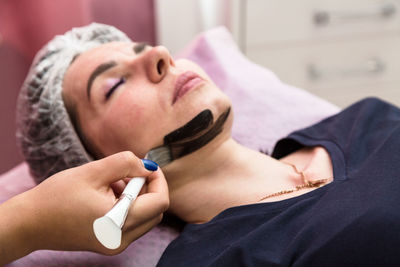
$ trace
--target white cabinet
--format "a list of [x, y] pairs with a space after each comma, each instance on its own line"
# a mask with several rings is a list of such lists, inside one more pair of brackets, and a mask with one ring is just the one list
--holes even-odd
[[343, 107], [365, 96], [377, 96], [400, 105], [400, 1], [368, 0], [295, 0], [241, 0], [245, 3], [240, 22], [245, 28], [241, 43], [245, 54], [252, 60], [271, 69], [285, 82], [305, 89]]
[[399, 3], [394, 1], [360, 0], [287, 0], [247, 0], [246, 15], [246, 22], [247, 44], [252, 46], [261, 45], [272, 42], [303, 41], [326, 39], [366, 34], [399, 31], [400, 29]]

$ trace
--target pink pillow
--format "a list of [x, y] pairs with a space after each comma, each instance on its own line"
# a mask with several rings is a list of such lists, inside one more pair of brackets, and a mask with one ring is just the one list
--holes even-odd
[[[235, 118], [233, 129], [233, 138], [239, 142], [253, 149], [271, 152], [275, 142], [292, 131], [312, 124], [338, 111], [337, 107], [305, 91], [283, 83], [270, 71], [251, 62], [243, 56], [237, 47], [228, 31], [224, 28], [217, 28], [201, 34], [190, 43], [177, 57], [183, 57], [194, 61], [205, 69], [205, 70], [221, 89], [232, 99]], [[10, 266], [88, 266], [92, 265], [101, 266], [155, 266], [166, 246], [179, 234], [170, 228], [158, 226], [138, 240], [131, 244], [127, 250], [116, 256], [104, 256], [89, 252], [37, 251], [9, 265]], [[25, 163], [22, 163], [0, 177], [0, 202], [14, 195], [35, 186]]]
[[36, 185], [29, 173], [28, 166], [25, 162], [23, 162], [7, 172], [0, 175], [0, 203], [5, 201], [11, 197], [27, 190]]

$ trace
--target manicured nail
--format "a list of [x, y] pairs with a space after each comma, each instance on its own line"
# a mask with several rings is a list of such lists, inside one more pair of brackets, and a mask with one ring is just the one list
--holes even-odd
[[156, 171], [158, 168], [158, 164], [155, 162], [151, 160], [147, 159], [142, 159], [142, 161], [144, 165], [145, 168], [150, 171]]

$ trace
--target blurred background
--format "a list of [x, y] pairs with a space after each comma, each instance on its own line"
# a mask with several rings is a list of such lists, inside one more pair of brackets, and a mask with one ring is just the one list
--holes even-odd
[[56, 34], [61, 34], [73, 27], [82, 26], [92, 22], [98, 22], [113, 25], [122, 30], [135, 41], [143, 41], [153, 45], [162, 44], [169, 48], [172, 54], [179, 53], [196, 34], [211, 28], [222, 25], [229, 29], [242, 52], [253, 61], [272, 70], [285, 82], [307, 90], [339, 106], [344, 107], [365, 96], [378, 96], [400, 106], [400, 51], [400, 0], [216, 0], [4, 0], [0, 0], [0, 89], [2, 94], [0, 98], [0, 173], [7, 171], [23, 160], [15, 144], [15, 109], [17, 95], [32, 60], [37, 51]]

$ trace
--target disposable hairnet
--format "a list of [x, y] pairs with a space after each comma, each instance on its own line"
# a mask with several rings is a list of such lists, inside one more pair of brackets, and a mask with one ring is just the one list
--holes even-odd
[[63, 78], [67, 69], [75, 57], [83, 52], [107, 42], [116, 41], [131, 41], [124, 33], [111, 26], [94, 23], [87, 26], [73, 29], [63, 35], [57, 36], [38, 52], [33, 62], [26, 79], [21, 89], [17, 106], [17, 141], [29, 166], [32, 174], [38, 183], [59, 171], [86, 163], [93, 159], [85, 149], [76, 132], [66, 110], [62, 97], [62, 90]]

